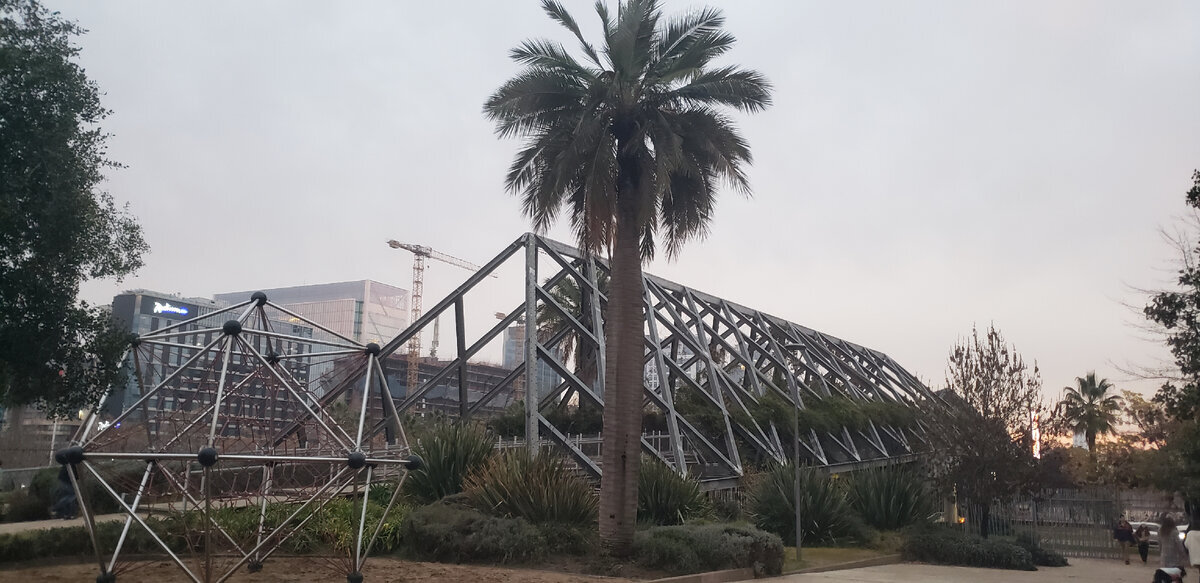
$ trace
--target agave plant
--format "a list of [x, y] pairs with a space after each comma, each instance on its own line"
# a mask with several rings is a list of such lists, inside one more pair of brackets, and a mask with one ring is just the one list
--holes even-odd
[[551, 523], [588, 526], [596, 523], [598, 499], [590, 483], [566, 466], [562, 458], [546, 453], [533, 458], [523, 448], [497, 455], [490, 462], [468, 477], [464, 486], [464, 492], [475, 507], [500, 516], [522, 518], [534, 524]]
[[445, 496], [461, 492], [467, 475], [486, 464], [493, 454], [493, 441], [483, 427], [473, 424], [439, 421], [419, 436], [412, 450], [424, 460], [423, 468], [410, 473], [404, 482], [405, 493], [420, 503], [429, 503], [440, 499]]
[[685, 478], [666, 465], [649, 459], [643, 459], [640, 469], [638, 491], [638, 521], [661, 525], [676, 525], [692, 519], [709, 516], [711, 512], [709, 504], [696, 481]]
[[888, 467], [856, 471], [845, 480], [847, 499], [852, 509], [856, 510], [866, 523], [876, 528], [887, 530], [898, 529], [929, 518], [934, 513], [934, 499], [924, 480], [918, 473], [906, 468], [896, 467]]
[[[836, 485], [827, 473], [802, 466], [800, 473], [801, 498], [801, 522], [805, 542], [829, 543], [861, 536], [860, 523], [848, 503], [844, 491]], [[779, 536], [785, 541], [795, 540], [795, 515], [794, 488], [796, 472], [793, 465], [778, 465], [759, 477], [750, 492], [750, 513], [755, 526]]]

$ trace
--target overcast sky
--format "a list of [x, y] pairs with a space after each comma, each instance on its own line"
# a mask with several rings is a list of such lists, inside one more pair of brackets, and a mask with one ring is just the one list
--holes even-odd
[[[1039, 361], [1048, 397], [1092, 368], [1126, 388], [1154, 386], [1130, 381], [1113, 364], [1155, 362], [1166, 351], [1142, 338], [1122, 302], [1145, 303], [1129, 286], [1154, 287], [1170, 280], [1171, 251], [1156, 231], [1184, 212], [1183, 196], [1200, 161], [1200, 1], [1140, 2], [807, 2], [719, 2], [739, 43], [726, 60], [762, 71], [775, 85], [774, 106], [762, 114], [736, 117], [754, 152], [753, 199], [724, 194], [709, 239], [689, 246], [677, 262], [655, 261], [647, 271], [885, 352], [927, 381], [941, 385], [948, 349], [974, 325], [993, 322], [1027, 359]], [[121, 289], [141, 287], [198, 296], [237, 290], [370, 278], [409, 288], [411, 256], [383, 245], [389, 237], [424, 245], [481, 264], [528, 228], [517, 201], [503, 191], [502, 176], [519, 143], [498, 140], [479, 111], [488, 94], [517, 71], [506, 51], [528, 36], [570, 40], [540, 12], [538, 2], [94, 2], [46, 1], [91, 31], [81, 40], [83, 65], [105, 93], [112, 157], [129, 167], [110, 173], [107, 189], [138, 216], [153, 250], [136, 278], [86, 284], [84, 299], [105, 304]], [[449, 291], [467, 272], [435, 263], [426, 283], [426, 306]], [[591, 1], [564, 2], [595, 36]], [[478, 315], [515, 306], [485, 300], [471, 306]], [[668, 13], [702, 4], [667, 0]], [[569, 243], [571, 233], [562, 225], [549, 235]], [[519, 276], [505, 278], [519, 299]]]

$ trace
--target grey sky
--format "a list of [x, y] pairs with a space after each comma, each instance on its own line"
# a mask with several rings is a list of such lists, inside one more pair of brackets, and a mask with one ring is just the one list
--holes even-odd
[[[955, 2], [712, 2], [726, 10], [728, 29], [741, 40], [728, 60], [759, 70], [775, 83], [775, 105], [765, 113], [738, 119], [754, 151], [753, 200], [724, 196], [709, 240], [689, 246], [677, 262], [655, 261], [648, 271], [886, 352], [926, 380], [941, 384], [947, 350], [973, 326], [993, 321], [1029, 360], [1038, 359], [1049, 395], [1092, 368], [1115, 381], [1125, 378], [1110, 363], [1159, 359], [1165, 351], [1140, 339], [1122, 302], [1142, 303], [1127, 285], [1152, 286], [1168, 281], [1171, 253], [1155, 231], [1184, 210], [1182, 198], [1200, 154], [1200, 4], [1189, 0], [1144, 2]], [[372, 277], [408, 289], [410, 256], [382, 244], [388, 238], [424, 244], [479, 264], [527, 229], [517, 201], [503, 192], [501, 179], [518, 143], [497, 140], [479, 110], [487, 94], [515, 72], [506, 51], [527, 36], [569, 40], [531, 1], [442, 3], [47, 2], [91, 31], [81, 42], [87, 71], [106, 93], [112, 156], [130, 167], [111, 174], [108, 188], [140, 217], [153, 251], [137, 278], [87, 284], [84, 299], [106, 303], [120, 289], [139, 287], [196, 294]], [[466, 273], [436, 264], [427, 281], [427, 304], [448, 291]], [[568, 1], [567, 6], [594, 33], [591, 1]], [[700, 5], [668, 0], [668, 13]], [[560, 226], [550, 236], [569, 242], [572, 236]], [[474, 306], [482, 314], [512, 306]]]

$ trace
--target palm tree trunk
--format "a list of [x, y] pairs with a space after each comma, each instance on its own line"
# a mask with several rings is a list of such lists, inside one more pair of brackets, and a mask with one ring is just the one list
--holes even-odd
[[620, 205], [612, 257], [608, 319], [605, 328], [607, 353], [604, 396], [602, 473], [599, 513], [599, 532], [602, 543], [614, 556], [622, 557], [630, 555], [636, 522], [637, 492], [640, 451], [644, 340], [643, 286], [637, 209], [630, 195], [633, 188], [626, 181], [619, 196]]

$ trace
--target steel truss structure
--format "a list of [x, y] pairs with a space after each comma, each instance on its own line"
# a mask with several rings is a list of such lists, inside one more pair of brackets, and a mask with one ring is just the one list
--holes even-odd
[[[780, 439], [781, 428], [762, 414], [764, 402], [783, 402], [795, 412], [832, 399], [915, 408], [937, 400], [930, 389], [885, 354], [651, 275], [644, 276], [646, 381], [643, 394], [647, 420], [660, 420], [661, 432], [645, 431], [642, 442], [644, 452], [716, 489], [743, 475], [748, 455], [759, 461], [783, 462], [794, 457], [812, 465], [848, 469], [909, 459], [926, 447], [925, 426], [918, 417], [905, 425], [874, 420], [835, 429], [802, 428], [791, 445]], [[598, 454], [587, 455], [547, 414], [554, 408], [589, 406], [603, 408], [605, 347], [603, 327], [608, 269], [604, 260], [529, 232], [511, 244], [382, 348], [384, 356], [397, 350], [443, 314], [454, 310], [457, 356], [408, 392], [397, 408], [404, 412], [447, 379], [458, 377], [458, 416], [473, 417], [498, 395], [509, 393], [523, 379], [526, 445], [535, 453], [545, 440], [555, 444], [594, 478], [602, 472]], [[481, 282], [508, 262], [523, 262], [524, 300], [480, 337], [465, 338], [464, 302]], [[472, 402], [462, 381], [468, 360], [511, 325], [524, 325], [524, 364]], [[538, 367], [549, 366], [561, 380], [556, 386], [538, 386]]]
[[[353, 530], [353, 540], [334, 545], [340, 553], [327, 560], [352, 583], [363, 580], [361, 570], [398, 496], [405, 472], [420, 466], [420, 459], [410, 455], [401, 420], [379, 362], [380, 346], [363, 345], [273, 303], [260, 291], [243, 303], [183, 321], [134, 339], [127, 355], [132, 386], [114, 389], [114, 398], [131, 391], [120, 413], [110, 417], [99, 409], [89, 414], [69, 447], [55, 454], [74, 490], [100, 568], [99, 583], [116, 581], [118, 575], [139, 565], [125, 556], [150, 550], [165, 555], [194, 582], [225, 582], [245, 564], [254, 573], [312, 520], [340, 511]], [[115, 542], [103, 536], [94, 511], [106, 503], [125, 515]], [[369, 512], [369, 493], [382, 485], [391, 489], [383, 512]], [[137, 538], [142, 549], [129, 549]]]

